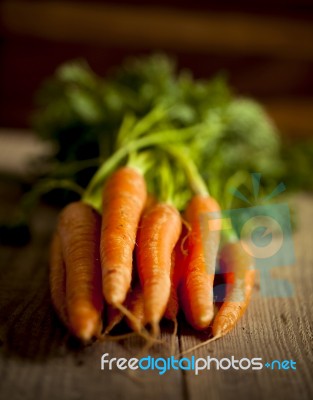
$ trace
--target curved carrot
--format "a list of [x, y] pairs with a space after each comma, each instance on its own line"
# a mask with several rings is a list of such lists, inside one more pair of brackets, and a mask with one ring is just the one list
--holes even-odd
[[63, 258], [60, 238], [58, 232], [55, 232], [52, 238], [50, 249], [50, 268], [49, 273], [50, 291], [52, 303], [58, 315], [63, 323], [68, 327], [68, 318], [66, 308], [66, 285], [65, 266]]
[[246, 310], [248, 306], [251, 296], [255, 278], [255, 269], [252, 269], [253, 263], [252, 257], [243, 249], [240, 241], [226, 244], [223, 248], [220, 255], [221, 269], [225, 273], [226, 291], [226, 296], [223, 304], [214, 319], [212, 330], [213, 336], [212, 338], [189, 349], [180, 354], [186, 354], [204, 346], [217, 339], [223, 336], [233, 329]]
[[100, 249], [102, 272], [102, 280], [103, 294], [107, 302], [115, 307], [121, 306], [125, 299], [131, 283], [133, 254], [136, 238], [137, 228], [141, 213], [144, 207], [147, 195], [145, 181], [142, 175], [138, 170], [128, 167], [123, 167], [116, 171], [108, 180], [103, 189], [103, 208]]
[[219, 337], [223, 336], [231, 330], [244, 313], [248, 305], [250, 300], [255, 278], [255, 269], [253, 268], [253, 259], [243, 248], [240, 241], [233, 243], [229, 243], [224, 246], [221, 252], [220, 259], [222, 272], [225, 272], [226, 292], [226, 296], [224, 301], [214, 320], [212, 331], [214, 337]]
[[[129, 319], [126, 315], [126, 321], [128, 326], [136, 333], [140, 334], [145, 323], [144, 318], [144, 300], [142, 287], [139, 280], [137, 263], [136, 256], [134, 260], [133, 277], [132, 276], [133, 282], [132, 284], [133, 288], [128, 294], [126, 300], [126, 306], [128, 310], [134, 318]], [[143, 211], [143, 215], [149, 211], [157, 202], [156, 198], [150, 193], [148, 193]], [[137, 254], [138, 247], [134, 249]]]
[[180, 290], [180, 295], [182, 306], [187, 320], [195, 329], [199, 330], [207, 328], [210, 324], [213, 318], [214, 311], [213, 304], [213, 285], [216, 259], [219, 245], [220, 235], [220, 219], [215, 217], [211, 220], [209, 220], [207, 213], [220, 213], [220, 208], [217, 202], [209, 196], [195, 195], [191, 200], [187, 207], [184, 218], [190, 226], [190, 231], [187, 238], [188, 254], [185, 265], [185, 269]]
[[143, 216], [138, 233], [138, 241], [137, 262], [139, 275], [144, 295], [145, 311], [145, 322], [151, 325], [155, 334], [158, 332], [158, 325], [165, 311], [170, 294], [171, 284], [170, 280], [171, 266], [171, 255], [175, 245], [179, 238], [181, 231], [181, 218], [179, 213], [176, 208], [166, 203], [157, 203], [148, 210]]
[[89, 206], [81, 202], [74, 202], [65, 207], [60, 215], [58, 227], [62, 248], [66, 271], [66, 302], [69, 320], [69, 325], [74, 334], [78, 337], [84, 340], [88, 340], [100, 332], [102, 325], [102, 317], [103, 301], [101, 289], [101, 272], [99, 256], [100, 216]]

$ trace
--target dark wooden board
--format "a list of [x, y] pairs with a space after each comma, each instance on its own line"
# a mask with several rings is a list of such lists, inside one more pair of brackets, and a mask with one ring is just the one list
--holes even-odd
[[[277, 269], [273, 276], [288, 279], [295, 289], [295, 295], [289, 298], [263, 298], [257, 283], [252, 302], [247, 313], [232, 333], [193, 354], [199, 357], [213, 356], [219, 359], [226, 357], [246, 358], [260, 357], [265, 361], [291, 359], [297, 362], [297, 371], [272, 371], [265, 369], [258, 371], [211, 370], [202, 372], [197, 376], [188, 371], [171, 371], [161, 376], [155, 371], [137, 373], [131, 376], [123, 371], [100, 370], [100, 358], [103, 353], [109, 353], [111, 357], [131, 357], [140, 354], [143, 342], [135, 337], [119, 342], [97, 342], [84, 347], [69, 336], [56, 317], [50, 304], [48, 282], [48, 249], [50, 237], [56, 221], [57, 211], [46, 205], [41, 205], [33, 219], [33, 241], [23, 248], [2, 247], [0, 253], [0, 345], [0, 398], [14, 400], [43, 399], [126, 399], [220, 399], [227, 400], [236, 397], [246, 399], [309, 399], [313, 397], [312, 316], [313, 285], [312, 278], [313, 249], [311, 236], [313, 217], [313, 197], [308, 195], [297, 196], [298, 209], [300, 216], [300, 226], [294, 237], [297, 260], [295, 265]], [[174, 352], [183, 351], [203, 339], [206, 334], [197, 334], [182, 323]], [[9, 195], [2, 194], [0, 203], [2, 215], [6, 208], [11, 211], [13, 205]], [[148, 351], [151, 356], [168, 356], [167, 346], [158, 346]], [[168, 326], [162, 337], [166, 343], [170, 343], [171, 326]], [[14, 191], [14, 202], [19, 197]]]

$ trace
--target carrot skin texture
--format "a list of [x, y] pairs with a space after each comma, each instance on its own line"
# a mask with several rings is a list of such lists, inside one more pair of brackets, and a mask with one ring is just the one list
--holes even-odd
[[183, 264], [186, 262], [184, 254], [183, 255], [181, 247], [182, 245], [182, 238], [184, 237], [184, 233], [182, 233], [179, 240], [176, 244], [171, 257], [171, 288], [170, 295], [166, 310], [164, 316], [167, 320], [175, 321], [179, 310], [179, 306], [178, 289], [181, 282], [183, 270], [184, 270]]
[[144, 302], [143, 291], [139, 281], [134, 288], [130, 293], [129, 291], [126, 302], [127, 308], [132, 314], [135, 318], [131, 320], [126, 317], [126, 321], [129, 327], [135, 332], [140, 333], [145, 323], [144, 320]]
[[170, 276], [171, 272], [171, 257], [174, 247], [178, 240], [181, 232], [181, 218], [179, 213], [176, 208], [166, 203], [157, 203], [155, 206], [151, 207], [143, 217], [140, 224], [140, 228], [138, 234], [138, 240], [137, 263], [139, 275], [144, 294], [145, 322], [155, 326], [159, 323], [165, 311], [170, 296], [171, 284]]
[[107, 302], [111, 305], [116, 305], [121, 304], [125, 301], [127, 293], [130, 288], [132, 274], [133, 252], [136, 241], [137, 228], [143, 208], [144, 208], [147, 196], [147, 191], [145, 181], [141, 173], [134, 168], [124, 167], [116, 171], [109, 179], [106, 183], [103, 190], [103, 209], [101, 233], [100, 250], [102, 273], [102, 280], [103, 294]]
[[50, 249], [50, 267], [49, 271], [50, 293], [53, 306], [59, 317], [64, 324], [68, 327], [68, 319], [66, 307], [66, 283], [65, 266], [62, 252], [61, 241], [58, 232], [55, 232], [52, 238]]
[[100, 224], [101, 219], [97, 212], [87, 205], [82, 202], [74, 202], [65, 207], [60, 216], [58, 227], [60, 235], [66, 270], [66, 304], [68, 312], [69, 324], [74, 335], [83, 340], [88, 340], [100, 332], [102, 325], [102, 319], [103, 301], [101, 287], [101, 272], [99, 250]]
[[229, 243], [224, 246], [221, 252], [220, 258], [221, 262], [221, 269], [225, 275], [226, 291], [226, 297], [214, 320], [212, 330], [213, 336], [222, 336], [232, 330], [237, 322], [244, 314], [249, 304], [254, 284], [256, 271], [253, 267], [253, 259], [243, 248], [240, 241], [233, 243]]
[[190, 224], [191, 229], [187, 238], [188, 255], [184, 267], [184, 272], [182, 282], [180, 289], [180, 297], [183, 309], [187, 320], [195, 329], [199, 330], [206, 329], [210, 324], [213, 318], [214, 313], [213, 296], [213, 285], [215, 270], [215, 266], [219, 244], [221, 223], [219, 218], [213, 219], [210, 227], [200, 222], [201, 217], [205, 218], [205, 213], [220, 213], [220, 208], [217, 202], [212, 198], [207, 196], [195, 195], [191, 200], [187, 207], [184, 217], [186, 221]]

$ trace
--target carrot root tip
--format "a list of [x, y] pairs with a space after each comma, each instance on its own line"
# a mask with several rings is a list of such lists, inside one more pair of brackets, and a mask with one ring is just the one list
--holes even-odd
[[205, 327], [209, 326], [213, 319], [214, 313], [210, 311], [205, 314], [204, 314], [199, 318], [199, 322]]
[[212, 342], [224, 336], [223, 334], [222, 334], [218, 336], [214, 336], [206, 341], [199, 344], [188, 349], [187, 350], [180, 353], [176, 356], [182, 357], [180, 356], [185, 355], [198, 349], [203, 347]]
[[90, 340], [91, 340], [95, 333], [95, 329], [94, 325], [92, 321], [86, 321], [85, 323], [76, 330], [76, 335], [81, 339], [86, 342]]
[[154, 322], [151, 324], [152, 332], [152, 337], [156, 339], [160, 334], [160, 329], [159, 324], [158, 322]]

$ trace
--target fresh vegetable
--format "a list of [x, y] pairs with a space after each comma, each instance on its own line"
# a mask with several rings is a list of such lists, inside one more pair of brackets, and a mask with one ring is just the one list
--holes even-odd
[[58, 228], [64, 260], [66, 272], [66, 306], [70, 328], [77, 337], [85, 340], [89, 340], [95, 335], [99, 334], [102, 328], [102, 318], [103, 302], [101, 286], [101, 272], [99, 250], [100, 228], [100, 217], [92, 208], [82, 202], [75, 202], [68, 205], [62, 212], [59, 219]]
[[[61, 243], [61, 253], [57, 244], [53, 243], [51, 263], [59, 273], [64, 262], [66, 287], [65, 292], [68, 324], [75, 335], [83, 339], [98, 335], [101, 329], [103, 300], [108, 303], [105, 335], [125, 316], [131, 328], [147, 339], [152, 340], [144, 326], [151, 325], [154, 339], [158, 332], [161, 319], [165, 317], [173, 321], [177, 330], [177, 313], [181, 305], [188, 321], [196, 329], [203, 329], [209, 326], [213, 317], [213, 283], [221, 230], [219, 214], [221, 209], [243, 208], [262, 201], [263, 193], [271, 193], [281, 178], [291, 177], [295, 188], [295, 173], [286, 174], [288, 162], [281, 152], [281, 141], [276, 129], [259, 104], [249, 99], [236, 97], [229, 88], [224, 76], [219, 75], [208, 81], [195, 80], [188, 71], [176, 73], [174, 63], [166, 57], [158, 55], [140, 59], [131, 59], [105, 79], [96, 75], [85, 62], [71, 62], [60, 67], [53, 78], [43, 88], [39, 96], [40, 105], [35, 118], [35, 128], [40, 136], [57, 144], [49, 172], [25, 200], [29, 211], [31, 202], [45, 191], [59, 186], [75, 191], [80, 200], [66, 207], [61, 215], [58, 231]], [[225, 301], [213, 322], [213, 332], [216, 338], [222, 336], [232, 328], [247, 306], [249, 294], [252, 289], [253, 272], [247, 269], [248, 262], [235, 245], [225, 245], [222, 251], [226, 274], [226, 282], [234, 284], [228, 289]], [[251, 195], [249, 191], [250, 175], [255, 172], [262, 173], [262, 186]], [[51, 281], [52, 293], [60, 292], [61, 277]], [[202, 214], [215, 213], [215, 218], [201, 220]], [[61, 311], [61, 305], [53, 293], [55, 307]], [[233, 227], [235, 235], [240, 227], [240, 223]], [[140, 286], [136, 280], [137, 269], [140, 280]], [[238, 301], [237, 294], [242, 293], [242, 300]]]
[[52, 238], [50, 250], [50, 268], [49, 275], [50, 289], [51, 299], [54, 307], [58, 315], [64, 324], [68, 326], [68, 317], [66, 307], [66, 281], [64, 260], [62, 252], [61, 241], [58, 232], [55, 232]]
[[102, 284], [103, 294], [107, 302], [115, 307], [121, 305], [125, 300], [131, 284], [133, 256], [133, 252], [135, 245], [137, 229], [141, 213], [145, 205], [147, 194], [145, 182], [141, 173], [133, 168], [124, 167], [119, 169], [109, 178], [104, 187], [103, 192], [103, 207], [101, 231], [100, 251], [102, 271]]
[[143, 326], [145, 325], [144, 304], [144, 300], [143, 291], [140, 282], [137, 282], [134, 288], [130, 292], [126, 301], [127, 308], [134, 317], [131, 319], [127, 318], [127, 323], [130, 328], [135, 332], [140, 334]]
[[225, 244], [222, 249], [220, 254], [221, 272], [225, 275], [226, 291], [226, 295], [225, 300], [215, 318], [212, 329], [213, 337], [217, 338], [223, 336], [233, 328], [245, 312], [250, 301], [255, 279], [255, 269], [253, 266], [253, 259], [244, 249], [240, 240]]
[[[144, 298], [142, 286], [139, 279], [138, 270], [137, 259], [138, 245], [138, 238], [137, 243], [134, 252], [134, 256], [133, 273], [132, 280], [133, 284], [131, 289], [128, 295], [126, 300], [127, 308], [134, 317], [133, 319], [126, 318], [127, 323], [130, 328], [135, 332], [140, 334], [145, 323], [144, 302]], [[157, 204], [155, 197], [148, 193], [142, 216], [146, 214], [151, 208]], [[137, 235], [140, 228], [141, 222], [140, 220], [138, 227]]]
[[[218, 203], [212, 198], [208, 196], [195, 195], [190, 202], [187, 207], [184, 217], [190, 227], [187, 238], [187, 245], [188, 253], [185, 265], [181, 288], [181, 300], [185, 315], [188, 321], [194, 328], [199, 330], [207, 328], [210, 324], [213, 318], [213, 284], [215, 272], [215, 266], [219, 244], [221, 224], [218, 217], [220, 210]], [[209, 226], [208, 220], [214, 213], [216, 219], [210, 220], [211, 226]]]
[[158, 325], [165, 311], [170, 294], [171, 286], [170, 276], [171, 272], [171, 255], [181, 232], [181, 218], [179, 213], [176, 208], [167, 203], [159, 203], [151, 207], [143, 217], [141, 223], [138, 236], [138, 242], [137, 261], [139, 276], [143, 289], [145, 313], [145, 322], [151, 325], [153, 330], [154, 334], [158, 334]]
[[181, 235], [172, 253], [171, 260], [171, 287], [169, 299], [164, 315], [165, 318], [176, 323], [176, 320], [179, 309], [178, 289], [181, 282], [183, 270], [183, 266], [185, 262], [185, 257], [182, 250], [182, 242], [186, 235], [186, 231], [183, 225]]
[[179, 298], [178, 293], [182, 278], [184, 264], [185, 262], [185, 256], [182, 249], [183, 238], [185, 238], [186, 232], [183, 225], [180, 238], [176, 244], [171, 257], [171, 285], [170, 294], [166, 309], [164, 314], [164, 318], [168, 320], [173, 322], [174, 328], [171, 337], [171, 354], [174, 355], [175, 343], [176, 337], [178, 329], [178, 325], [177, 316], [179, 312]]
[[[220, 338], [225, 335], [235, 327], [237, 322], [244, 314], [249, 304], [255, 280], [255, 270], [252, 257], [245, 251], [241, 240], [233, 240], [223, 245], [220, 255], [221, 272], [223, 273], [226, 286], [226, 295], [224, 301], [214, 319], [212, 329], [213, 337], [181, 353], [186, 354], [202, 347], [215, 340]], [[232, 236], [235, 237], [234, 233]]]
[[[71, 163], [76, 160], [94, 159], [99, 157], [103, 160], [107, 159], [116, 147], [116, 134], [125, 118], [138, 120], [147, 115], [157, 106], [165, 107], [169, 110], [166, 114], [166, 122], [177, 128], [192, 126], [203, 121], [212, 114], [229, 103], [231, 95], [223, 77], [219, 76], [210, 81], [195, 81], [187, 70], [177, 74], [174, 61], [164, 55], [159, 54], [140, 59], [130, 59], [105, 79], [95, 74], [84, 60], [78, 60], [69, 62], [59, 67], [54, 76], [45, 83], [39, 92], [37, 98], [38, 110], [33, 118], [35, 131], [44, 139], [48, 139], [57, 144], [56, 158], [62, 162], [62, 167], [67, 163]], [[96, 166], [94, 166], [82, 176], [74, 174], [76, 179], [90, 180]]]

